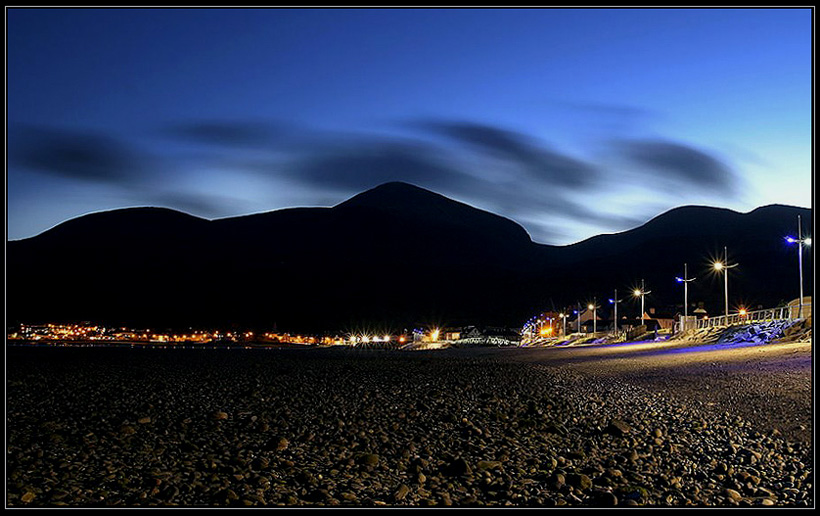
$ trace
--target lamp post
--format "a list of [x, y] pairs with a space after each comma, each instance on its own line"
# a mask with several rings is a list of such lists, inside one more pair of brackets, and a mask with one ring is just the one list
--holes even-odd
[[798, 243], [798, 255], [799, 277], [799, 291], [800, 295], [799, 300], [799, 313], [798, 317], [802, 319], [803, 313], [803, 294], [802, 249], [804, 245], [811, 246], [811, 237], [802, 238], [802, 227], [801, 216], [798, 214], [798, 238], [796, 239], [790, 236], [784, 237], [789, 244], [794, 243]]
[[567, 314], [563, 313], [560, 313], [559, 316], [560, 317], [563, 319], [563, 335], [565, 338], [566, 334], [566, 324]]
[[614, 304], [614, 332], [617, 336], [618, 312], [618, 303], [624, 300], [622, 299], [618, 299], [617, 294], [617, 288], [614, 292], [615, 297], [609, 300], [610, 304]]
[[577, 316], [577, 333], [581, 333], [581, 307], [580, 303], [577, 303], [577, 308], [576, 312]]
[[597, 298], [594, 297], [593, 302], [592, 304], [588, 305], [588, 309], [592, 310], [593, 312], [593, 334], [597, 333]]
[[641, 289], [635, 289], [633, 292], [634, 295], [641, 298], [641, 325], [644, 325], [645, 316], [645, 310], [644, 306], [645, 300], [644, 301], [645, 295], [651, 293], [651, 291], [645, 291], [645, 285], [643, 278], [641, 281]]
[[725, 304], [725, 313], [726, 323], [728, 326], [728, 318], [729, 312], [728, 305], [728, 269], [736, 267], [738, 264], [736, 263], [728, 266], [728, 252], [726, 247], [724, 247], [724, 262], [717, 261], [713, 265], [714, 269], [719, 272], [723, 272], [724, 276]]
[[684, 308], [684, 317], [688, 317], [688, 283], [695, 280], [697, 278], [687, 278], [688, 274], [687, 265], [685, 262], [684, 267], [684, 277], [676, 277], [676, 281], [684, 284], [685, 297]]

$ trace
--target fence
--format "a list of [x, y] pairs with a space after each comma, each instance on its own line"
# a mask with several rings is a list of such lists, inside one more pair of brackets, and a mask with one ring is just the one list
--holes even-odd
[[800, 307], [796, 304], [778, 308], [759, 310], [743, 314], [739, 313], [729, 315], [728, 317], [724, 315], [704, 319], [683, 321], [676, 323], [675, 328], [675, 332], [685, 329], [702, 329], [716, 327], [722, 327], [780, 320], [795, 320], [808, 317], [811, 313], [812, 304], [809, 302], [802, 305], [802, 314]]

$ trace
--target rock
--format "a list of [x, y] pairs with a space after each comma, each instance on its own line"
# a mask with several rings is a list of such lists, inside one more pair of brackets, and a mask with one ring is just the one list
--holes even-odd
[[564, 426], [558, 423], [549, 423], [544, 427], [543, 431], [548, 434], [556, 434], [562, 436], [566, 436], [568, 433]]
[[599, 491], [597, 490], [592, 492], [591, 497], [592, 503], [595, 505], [602, 506], [613, 507], [618, 505], [618, 500], [617, 496], [613, 493], [606, 491]]
[[618, 479], [623, 477], [623, 473], [619, 470], [617, 469], [611, 468], [607, 470], [606, 469], [605, 475], [610, 478], [614, 479]]
[[587, 454], [582, 450], [575, 450], [567, 453], [567, 457], [574, 460], [582, 460], [586, 458]]
[[482, 470], [496, 470], [502, 468], [502, 462], [498, 461], [490, 461], [482, 460], [477, 463], [477, 469]]
[[581, 490], [589, 490], [592, 486], [592, 481], [587, 475], [583, 474], [570, 474], [566, 476], [566, 483], [571, 486]]
[[218, 411], [213, 414], [213, 419], [218, 420], [225, 420], [229, 417], [227, 413], [222, 411]]
[[457, 458], [449, 464], [445, 469], [445, 473], [451, 476], [468, 476], [472, 474], [472, 470], [469, 464], [462, 458]]
[[404, 499], [410, 491], [410, 489], [406, 484], [401, 484], [398, 488], [393, 494], [394, 501], [400, 501]]
[[733, 489], [727, 488], [724, 491], [724, 495], [729, 498], [736, 501], [740, 501], [742, 499], [742, 495], [737, 491]]
[[359, 455], [357, 461], [359, 464], [371, 466], [375, 466], [379, 464], [380, 458], [378, 454], [370, 453], [364, 453]]
[[623, 437], [631, 432], [631, 427], [625, 422], [621, 420], [617, 419], [613, 419], [610, 423], [605, 429], [605, 432], [618, 437]]
[[36, 496], [34, 492], [30, 491], [26, 491], [21, 497], [21, 501], [25, 503], [29, 503], [34, 500]]
[[256, 470], [263, 470], [268, 468], [269, 466], [269, 461], [267, 458], [263, 457], [257, 457], [252, 463], [253, 468]]
[[146, 424], [151, 423], [151, 417], [147, 416], [146, 416], [139, 418], [137, 422], [140, 424]]

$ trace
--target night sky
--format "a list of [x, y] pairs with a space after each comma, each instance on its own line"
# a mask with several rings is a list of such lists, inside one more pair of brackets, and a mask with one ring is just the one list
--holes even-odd
[[91, 212], [131, 206], [165, 206], [210, 219], [298, 206], [331, 206], [386, 181], [406, 181], [518, 221], [538, 243], [569, 244], [596, 234], [630, 229], [671, 208], [692, 203], [745, 211], [770, 203], [811, 206], [811, 10], [108, 10], [8, 9], [7, 13], [8, 197], [8, 240], [31, 237], [65, 220]]

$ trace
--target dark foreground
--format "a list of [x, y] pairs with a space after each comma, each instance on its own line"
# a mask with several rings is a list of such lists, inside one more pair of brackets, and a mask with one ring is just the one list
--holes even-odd
[[558, 353], [576, 350], [453, 350], [412, 353], [334, 349], [273, 350], [9, 349], [7, 355], [7, 505], [12, 506], [278, 506], [378, 506], [382, 505], [461, 506], [651, 505], [656, 506], [813, 506], [813, 455], [810, 441], [788, 437], [727, 404], [695, 403], [691, 397], [673, 395], [677, 380], [659, 387], [635, 373], [616, 375], [563, 362]]

